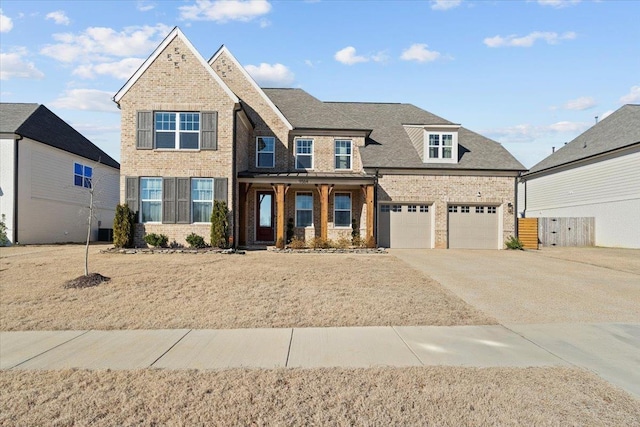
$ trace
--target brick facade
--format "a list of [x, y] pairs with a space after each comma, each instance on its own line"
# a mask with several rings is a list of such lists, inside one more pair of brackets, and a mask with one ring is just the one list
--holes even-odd
[[423, 202], [433, 206], [435, 225], [435, 248], [448, 248], [447, 234], [448, 230], [448, 205], [492, 205], [500, 207], [503, 243], [509, 236], [515, 235], [515, 217], [513, 212], [509, 212], [508, 203], [515, 205], [515, 177], [483, 176], [423, 175], [401, 175], [383, 174], [378, 183], [378, 202]]
[[[228, 178], [228, 205], [235, 195], [232, 178], [233, 120], [235, 103], [204, 67], [200, 61], [180, 38], [176, 37], [160, 54], [120, 100], [121, 116], [121, 202], [125, 203], [125, 177], [224, 177]], [[136, 149], [136, 123], [138, 111], [164, 111], [181, 112], [218, 111], [217, 139], [218, 150], [146, 150]], [[145, 246], [141, 238], [145, 230], [168, 235], [170, 241], [186, 244], [185, 237], [192, 232], [202, 235], [208, 241], [208, 225], [194, 224], [137, 224], [135, 245]]]

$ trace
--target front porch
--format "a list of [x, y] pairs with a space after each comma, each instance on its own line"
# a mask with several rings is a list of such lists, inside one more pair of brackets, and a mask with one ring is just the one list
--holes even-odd
[[342, 237], [350, 238], [354, 225], [362, 239], [371, 240], [374, 235], [374, 178], [359, 174], [331, 173], [284, 173], [264, 174], [243, 172], [239, 174], [239, 222], [238, 237], [240, 246], [264, 246], [277, 244], [280, 240], [286, 244], [292, 235], [299, 239], [307, 241], [312, 238], [316, 238], [336, 240]]

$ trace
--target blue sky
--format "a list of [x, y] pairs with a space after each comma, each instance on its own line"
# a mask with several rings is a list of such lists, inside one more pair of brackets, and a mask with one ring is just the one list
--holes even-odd
[[119, 161], [119, 112], [111, 98], [175, 25], [179, 26], [206, 60], [224, 43], [263, 87], [300, 87], [323, 101], [408, 102], [500, 142], [529, 168], [552, 152], [551, 148], [569, 141], [625, 103], [640, 104], [640, 0], [587, 0], [475, 1], [471, 0], [407, 1], [210, 1], [25, 1], [3, 0], [0, 4], [0, 99], [4, 102], [34, 102], [44, 104]]

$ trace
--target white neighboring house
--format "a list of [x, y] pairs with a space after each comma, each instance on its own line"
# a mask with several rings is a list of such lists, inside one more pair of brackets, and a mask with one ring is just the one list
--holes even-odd
[[43, 105], [32, 103], [0, 103], [0, 214], [4, 215], [7, 235], [11, 243], [27, 244], [69, 242], [81, 242], [86, 240], [88, 211], [90, 197], [89, 186], [94, 185], [94, 205], [95, 209], [91, 240], [98, 240], [98, 228], [112, 229], [115, 209], [119, 201], [119, 163], [105, 153]]
[[519, 210], [527, 217], [595, 217], [595, 245], [608, 247], [640, 248], [640, 105], [627, 104], [622, 107], [534, 166], [523, 176], [519, 189]]

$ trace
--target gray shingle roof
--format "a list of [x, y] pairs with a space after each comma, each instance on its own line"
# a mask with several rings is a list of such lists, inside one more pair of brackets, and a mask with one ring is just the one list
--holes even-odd
[[616, 111], [543, 160], [532, 167], [529, 173], [533, 173], [587, 158], [631, 145], [640, 143], [640, 105], [627, 104]]
[[43, 105], [35, 104], [9, 103], [0, 103], [0, 132], [16, 134], [94, 161], [100, 160], [102, 164], [120, 169], [120, 165], [116, 161]]
[[503, 170], [523, 171], [527, 169], [519, 162], [501, 145], [494, 141], [461, 127], [458, 132], [459, 154], [459, 163], [453, 164], [423, 163], [403, 126], [408, 124], [425, 125], [452, 125], [453, 123], [410, 104], [378, 103], [322, 102], [300, 89], [264, 89], [265, 92], [295, 128], [340, 129], [364, 129], [372, 131], [365, 148], [360, 150], [364, 166], [368, 168], [415, 168]]
[[330, 104], [321, 101], [302, 90], [293, 88], [289, 89], [273, 89], [267, 88], [263, 90], [294, 128], [319, 129], [329, 129], [358, 130], [369, 129], [338, 111]]

